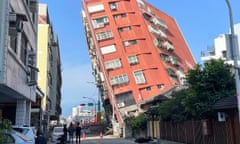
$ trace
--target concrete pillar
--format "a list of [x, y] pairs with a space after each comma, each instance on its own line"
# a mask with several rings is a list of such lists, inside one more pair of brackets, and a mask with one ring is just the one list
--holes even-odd
[[26, 113], [25, 120], [25, 124], [30, 126], [31, 122], [31, 101], [29, 100], [27, 101], [26, 102]]
[[15, 120], [16, 118], [15, 123], [17, 125], [25, 125], [25, 120], [27, 115], [26, 113], [27, 109], [26, 111], [27, 107], [26, 104], [26, 100], [17, 100], [16, 107], [16, 116]]
[[7, 48], [7, 37], [8, 23], [8, 19], [7, 15], [8, 11], [8, 4], [9, 0], [0, 0], [0, 81], [1, 83], [4, 82], [4, 70], [5, 60], [5, 56]]

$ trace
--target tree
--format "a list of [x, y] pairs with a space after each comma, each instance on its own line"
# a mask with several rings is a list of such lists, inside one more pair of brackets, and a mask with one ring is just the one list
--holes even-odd
[[0, 144], [2, 144], [4, 142], [4, 138], [7, 138], [3, 136], [6, 136], [3, 134], [7, 131], [11, 129], [11, 121], [10, 121], [7, 119], [0, 119]]
[[231, 66], [224, 64], [224, 60], [210, 60], [209, 62], [202, 64], [204, 65], [197, 64], [195, 68], [189, 71], [187, 75], [187, 81], [189, 85], [189, 88], [182, 90], [173, 93], [173, 98], [169, 101], [159, 104], [159, 114], [162, 120], [182, 121], [188, 119], [201, 119], [215, 117], [215, 114], [211, 106], [218, 100], [224, 97], [233, 96], [235, 92], [235, 85], [234, 76], [231, 72]]
[[235, 92], [235, 85], [234, 76], [231, 72], [231, 67], [228, 65], [224, 64], [224, 60], [210, 60], [210, 61], [206, 63], [205, 62], [203, 66], [199, 65], [194, 69], [189, 71], [188, 75], [187, 76], [187, 81], [190, 85], [189, 89], [191, 89], [193, 93], [188, 95], [185, 99], [184, 97], [186, 111], [188, 112], [191, 109], [195, 110], [193, 114], [192, 112], [192, 117], [199, 119], [201, 119], [215, 116], [215, 114], [213, 110], [212, 109], [212, 105], [218, 100], [224, 97], [233, 96]]
[[131, 127], [132, 129], [137, 130], [146, 129], [147, 127], [147, 116], [143, 113], [139, 114], [137, 117], [129, 118], [125, 120], [127, 125]]

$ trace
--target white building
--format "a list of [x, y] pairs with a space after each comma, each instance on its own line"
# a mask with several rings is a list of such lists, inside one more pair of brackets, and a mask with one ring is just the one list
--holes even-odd
[[[230, 34], [220, 34], [219, 36], [214, 39], [214, 46], [208, 48], [206, 52], [202, 52], [201, 56], [201, 60], [204, 62], [205, 62], [211, 59], [221, 59], [226, 61], [227, 63], [232, 64], [233, 64], [233, 60], [231, 60], [231, 53], [230, 38]], [[237, 35], [238, 39], [238, 44], [240, 40], [240, 22], [239, 24], [235, 24], [234, 27], [235, 34]], [[239, 49], [238, 52], [239, 54]]]

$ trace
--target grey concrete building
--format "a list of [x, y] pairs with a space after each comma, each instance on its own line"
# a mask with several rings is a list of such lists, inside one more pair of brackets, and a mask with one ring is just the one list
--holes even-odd
[[30, 125], [31, 109], [31, 102], [35, 102], [36, 98], [36, 90], [37, 92], [36, 83], [37, 73], [36, 62], [37, 40], [37, 29], [38, 23], [37, 19], [38, 7], [38, 0], [1, 0], [0, 3], [0, 117], [6, 118], [11, 120], [13, 124], [20, 125]]

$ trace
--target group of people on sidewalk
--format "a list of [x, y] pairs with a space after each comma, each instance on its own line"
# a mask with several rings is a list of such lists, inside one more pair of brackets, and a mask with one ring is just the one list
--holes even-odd
[[[79, 121], [75, 127], [71, 122], [69, 126], [68, 129], [66, 123], [63, 128], [63, 133], [64, 133], [62, 137], [61, 138], [61, 144], [63, 143], [67, 143], [68, 140], [71, 143], [75, 142], [74, 141], [74, 136], [75, 134], [76, 142], [79, 143], [81, 142], [81, 127]], [[36, 135], [35, 144], [47, 144], [47, 139], [43, 134], [41, 130], [38, 130]], [[69, 135], [69, 140], [68, 138]]]
[[75, 128], [73, 124], [74, 123], [70, 123], [69, 127], [67, 129], [67, 125], [64, 125], [64, 130], [63, 128], [64, 136], [64, 137], [67, 142], [67, 135], [69, 135], [69, 139], [70, 143], [73, 142], [74, 138], [74, 134], [75, 134], [76, 142], [80, 143], [81, 141], [81, 127], [79, 121], [76, 126]]

